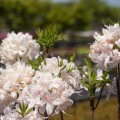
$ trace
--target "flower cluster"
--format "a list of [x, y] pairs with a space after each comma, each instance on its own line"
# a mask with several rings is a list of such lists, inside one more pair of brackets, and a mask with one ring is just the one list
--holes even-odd
[[112, 26], [106, 26], [106, 29], [102, 29], [103, 34], [101, 35], [96, 32], [94, 35], [95, 40], [97, 40], [93, 43], [94, 44], [90, 46], [90, 51], [89, 55], [93, 62], [97, 63], [97, 65], [98, 65], [100, 69], [105, 70], [106, 70], [116, 67], [119, 62], [120, 64], [120, 28], [119, 24], [116, 24]]
[[0, 100], [4, 106], [5, 106], [9, 105], [12, 101], [16, 99], [18, 94], [20, 95], [21, 92], [23, 88], [27, 85], [32, 83], [33, 82], [33, 78], [32, 80], [35, 71], [31, 68], [31, 66], [25, 64], [25, 63], [18, 61], [12, 65], [6, 65], [6, 68], [2, 70], [1, 69], [0, 82]]
[[[25, 119], [34, 120], [40, 120], [44, 117], [47, 117], [50, 115], [58, 114], [60, 111], [64, 111], [65, 110], [73, 104], [73, 102], [70, 98], [73, 93], [80, 91], [82, 87], [80, 81], [80, 75], [79, 71], [77, 67], [73, 62], [69, 62], [69, 61], [65, 59], [61, 59], [60, 57], [44, 58], [40, 65], [39, 65], [37, 70], [34, 70], [30, 65], [28, 61], [28, 59], [32, 60], [36, 60], [39, 56], [39, 50], [40, 46], [39, 45], [36, 41], [31, 38], [33, 37], [26, 33], [26, 34], [21, 33], [15, 34], [13, 31], [10, 35], [10, 32], [7, 37], [3, 40], [1, 45], [0, 48], [0, 53], [1, 63], [5, 63], [5, 68], [1, 69], [0, 72], [1, 72], [0, 77], [0, 101], [1, 109], [0, 111], [2, 114], [4, 109], [4, 114], [0, 119], [3, 120], [27, 120]], [[23, 118], [20, 116], [24, 113], [18, 114], [20, 113], [18, 109], [22, 109], [24, 111], [20, 105], [18, 104], [23, 102], [26, 104], [28, 108], [32, 108], [32, 111]], [[23, 104], [23, 108], [27, 108]], [[15, 106], [11, 104], [16, 103]], [[47, 116], [45, 116], [44, 116], [45, 112]]]
[[80, 90], [82, 87], [80, 83], [80, 74], [78, 69], [76, 65], [72, 62], [67, 62], [69, 61], [65, 59], [61, 59], [60, 57], [54, 57], [50, 58], [46, 58], [44, 62], [42, 62], [40, 68], [39, 66], [39, 70], [36, 73], [35, 77], [38, 77], [39, 76], [39, 72], [47, 73], [47, 72], [51, 73], [54, 77], [58, 76], [61, 77], [62, 80], [66, 82], [70, 85], [76, 90]]
[[70, 106], [71, 106], [73, 102], [70, 98], [70, 96], [78, 90], [80, 91], [82, 87], [79, 80], [80, 78], [79, 72], [76, 65], [74, 63], [70, 62], [69, 63], [66, 59], [62, 59], [59, 57], [54, 57], [50, 58], [45, 58], [45, 59], [41, 64], [39, 67], [39, 68], [35, 73], [34, 78], [33, 76], [34, 83], [26, 87], [23, 91], [21, 95], [18, 99], [20, 101], [24, 100], [27, 104], [29, 103], [31, 107], [35, 106], [33, 107], [39, 108], [40, 115], [41, 114], [42, 114], [46, 111], [48, 116], [49, 115], [56, 114], [64, 110]]
[[0, 47], [0, 54], [1, 62], [5, 64], [7, 63], [11, 64], [10, 63], [14, 64], [13, 63], [17, 61], [15, 60], [20, 60], [20, 59], [25, 62], [27, 62], [29, 58], [30, 59], [34, 59], [38, 57], [39, 53], [40, 46], [39, 45], [35, 40], [33, 40], [32, 36], [28, 34], [29, 33], [24, 34], [21, 32], [20, 32], [17, 34], [13, 32], [12, 33], [8, 33], [7, 36], [7, 38], [3, 39], [3, 40]]

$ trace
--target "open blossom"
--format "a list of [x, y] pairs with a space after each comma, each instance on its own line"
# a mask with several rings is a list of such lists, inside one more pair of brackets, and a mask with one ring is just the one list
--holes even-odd
[[46, 58], [45, 61], [42, 62], [40, 68], [39, 66], [39, 70], [37, 72], [36, 70], [35, 78], [39, 77], [39, 72], [42, 72], [46, 74], [47, 72], [52, 74], [53, 76], [57, 76], [61, 77], [62, 80], [66, 82], [70, 85], [76, 90], [80, 90], [81, 88], [80, 80], [78, 79], [80, 79], [80, 75], [79, 70], [78, 70], [76, 65], [72, 62], [67, 62], [69, 61], [65, 59], [61, 59], [60, 57], [54, 57], [50, 58]]
[[62, 81], [62, 79], [58, 77], [54, 77], [51, 73], [45, 73], [47, 74], [41, 73], [40, 72], [40, 76], [36, 80], [35, 84], [30, 85], [25, 88], [24, 89], [18, 99], [18, 101], [22, 101], [23, 100], [27, 103], [29, 103], [30, 107], [40, 108], [39, 109], [40, 114], [43, 114], [46, 110], [48, 116], [49, 115], [60, 113], [59, 112], [60, 110], [64, 110], [66, 109], [73, 104], [73, 101], [69, 98], [74, 92], [74, 91], [71, 86], [70, 86], [64, 81]]
[[39, 45], [35, 40], [33, 40], [32, 36], [28, 34], [29, 33], [24, 34], [21, 32], [20, 32], [17, 34], [13, 32], [12, 33], [8, 33], [7, 36], [7, 38], [3, 39], [3, 40], [0, 47], [0, 54], [1, 62], [5, 64], [6, 63], [12, 63], [12, 64], [18, 60], [19, 59], [20, 59], [25, 62], [27, 62], [28, 58], [30, 59], [34, 59], [38, 57], [39, 53], [40, 46]]
[[120, 39], [114, 43], [117, 45], [120, 49]]
[[68, 62], [66, 59], [62, 59], [59, 57], [54, 57], [52, 58], [47, 58], [43, 61], [39, 67], [39, 69], [35, 71], [35, 74], [33, 78], [34, 82], [34, 83], [31, 84], [26, 86], [23, 90], [21, 94], [19, 95], [18, 102], [23, 101], [28, 104], [29, 102], [29, 106], [32, 107], [38, 108], [38, 110], [40, 114], [44, 114], [46, 112], [48, 116], [50, 115], [59, 113], [61, 110], [65, 110], [73, 104], [73, 102], [70, 98], [72, 94], [76, 92], [76, 90], [81, 90], [81, 86], [79, 78], [80, 78], [80, 74], [78, 70], [76, 65], [72, 62]]
[[114, 43], [119, 39], [120, 35], [120, 28], [119, 24], [115, 24], [113, 25], [106, 26], [105, 24], [106, 30], [104, 27], [102, 30], [103, 35], [101, 35], [96, 32], [95, 31], [94, 38], [98, 41], [99, 41], [103, 40], [101, 41], [106, 40], [112, 44], [116, 44]]
[[[33, 70], [31, 66], [28, 65], [28, 59], [33, 60], [37, 58], [38, 59], [40, 46], [39, 45], [36, 41], [32, 39], [32, 36], [26, 33], [26, 34], [21, 33], [21, 32], [17, 34], [13, 32], [12, 33], [8, 33], [7, 38], [4, 39], [0, 47], [0, 53], [1, 63], [5, 64], [5, 68], [0, 70], [0, 113], [3, 113], [3, 109], [4, 111], [4, 115], [0, 117], [0, 120], [42, 120], [46, 112], [47, 116], [57, 114], [61, 111], [65, 110], [73, 104], [73, 102], [70, 98], [72, 94], [77, 92], [81, 90], [80, 75], [79, 71], [77, 67], [73, 62], [69, 62], [69, 61], [65, 59], [61, 59], [60, 57], [45, 58], [43, 62], [40, 65], [38, 70]], [[19, 102], [23, 102], [27, 104], [28, 104], [28, 108], [33, 108], [31, 113], [23, 118], [22, 117], [17, 110], [20, 108], [18, 108], [18, 104]], [[15, 102], [16, 105], [11, 105], [12, 102]], [[11, 107], [6, 107], [9, 106]]]
[[62, 68], [67, 64], [68, 64], [68, 61], [66, 59], [62, 59], [59, 57], [53, 57], [51, 58], [44, 58], [46, 59], [42, 62], [40, 67], [39, 68], [41, 72], [46, 72], [44, 73], [48, 72], [52, 73], [54, 76], [58, 76], [59, 73]]
[[120, 50], [119, 52], [120, 44], [120, 28], [119, 24], [116, 24], [112, 26], [106, 26], [106, 29], [102, 29], [103, 35], [101, 35], [97, 33], [94, 34], [94, 37], [96, 41], [90, 46], [90, 51], [89, 55], [93, 62], [97, 63], [97, 65], [98, 65], [100, 69], [105, 70], [110, 69], [116, 67], [119, 62], [120, 64]]
[[61, 76], [62, 80], [63, 80], [69, 84], [69, 85], [73, 87], [74, 90], [79, 90], [77, 91], [81, 90], [82, 87], [80, 81], [80, 77], [81, 79], [80, 73], [77, 67], [73, 62], [68, 62], [70, 63], [66, 64], [66, 68], [61, 71]]
[[0, 99], [1, 103], [0, 101], [1, 104], [7, 102], [7, 103], [3, 105], [8, 105], [12, 100], [12, 99], [14, 100], [17, 96], [17, 94], [20, 94], [22, 89], [27, 85], [32, 83], [33, 81], [34, 70], [28, 65], [27, 65], [24, 63], [20, 61], [18, 61], [12, 65], [7, 65], [6, 68], [1, 71], [0, 80]]

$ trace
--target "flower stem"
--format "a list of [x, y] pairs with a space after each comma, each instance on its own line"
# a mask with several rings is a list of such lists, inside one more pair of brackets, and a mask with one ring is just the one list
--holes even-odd
[[62, 111], [60, 111], [60, 116], [61, 120], [64, 120]]
[[91, 98], [90, 101], [91, 113], [91, 120], [94, 120], [94, 109], [95, 111], [94, 106], [94, 98]]
[[95, 93], [94, 91], [92, 97], [90, 97], [90, 101], [91, 113], [91, 120], [94, 120], [94, 113], [99, 104], [102, 94], [104, 87], [104, 85], [101, 89], [99, 97], [97, 102], [95, 106]]
[[116, 71], [116, 81], [117, 91], [117, 95], [118, 99], [117, 97], [118, 101], [118, 120], [120, 120], [120, 64], [118, 64]]
[[104, 85], [101, 89], [99, 97], [97, 102], [94, 108], [95, 111], [98, 106], [102, 95], [102, 94], [104, 87]]
[[91, 111], [90, 116], [91, 114], [91, 120], [94, 120], [94, 109], [95, 111], [94, 107], [95, 95], [95, 90], [94, 88], [90, 94], [90, 105]]

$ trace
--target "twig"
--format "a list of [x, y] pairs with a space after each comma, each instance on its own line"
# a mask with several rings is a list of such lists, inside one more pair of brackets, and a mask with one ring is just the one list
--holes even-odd
[[102, 94], [104, 87], [104, 85], [101, 89], [99, 97], [97, 102], [94, 108], [95, 111], [98, 106], [102, 95]]
[[95, 111], [94, 106], [95, 94], [95, 88], [90, 96], [90, 102], [91, 114], [91, 120], [94, 120], [94, 109]]
[[90, 98], [90, 102], [91, 112], [91, 120], [94, 120], [94, 98], [92, 98], [91, 100]]
[[118, 120], [120, 120], [120, 65], [118, 64], [116, 71], [116, 82], [117, 90], [118, 104]]
[[62, 111], [60, 111], [60, 116], [61, 120], [64, 120]]

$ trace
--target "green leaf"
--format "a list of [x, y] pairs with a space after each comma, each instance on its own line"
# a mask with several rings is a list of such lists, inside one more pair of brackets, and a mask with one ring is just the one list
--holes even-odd
[[82, 67], [79, 67], [79, 68], [85, 76], [88, 80], [89, 79], [87, 74], [85, 72]]
[[56, 26], [54, 25], [50, 25], [48, 26], [44, 29], [42, 30], [38, 29], [37, 32], [38, 38], [37, 43], [41, 45], [44, 49], [44, 51], [46, 51], [50, 49], [48, 48], [52, 48], [56, 41], [59, 41], [63, 39], [63, 35], [62, 34], [58, 34], [57, 29], [56, 31]]
[[75, 69], [73, 66], [69, 66], [67, 69], [67, 73], [73, 72], [71, 71]]
[[84, 86], [89, 89], [89, 85], [86, 83], [85, 82], [85, 81], [81, 79], [80, 81], [82, 84]]
[[28, 111], [24, 114], [27, 115], [34, 109], [32, 108], [28, 109]]
[[39, 66], [40, 64], [41, 66], [41, 64], [44, 60], [42, 56], [41, 55], [35, 60], [31, 60], [29, 59], [28, 61], [30, 65], [31, 65], [33, 69], [37, 70]]
[[16, 110], [20, 115], [22, 115], [20, 111]]
[[70, 58], [70, 62], [74, 62], [74, 61], [76, 57], [76, 52], [74, 52], [74, 53]]
[[65, 69], [66, 67], [66, 65], [64, 65], [60, 70], [59, 74], [58, 75], [60, 78], [61, 76], [61, 71]]
[[[28, 109], [28, 104], [25, 104], [23, 101], [22, 103], [19, 103], [19, 109], [20, 109], [20, 111], [17, 110], [17, 111], [23, 118], [27, 115], [32, 111], [32, 108]], [[28, 110], [27, 109], [28, 109]]]
[[97, 78], [97, 71], [95, 69], [92, 73], [92, 80], [96, 80]]
[[19, 107], [22, 112], [23, 109], [21, 103], [19, 103]]

